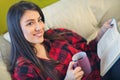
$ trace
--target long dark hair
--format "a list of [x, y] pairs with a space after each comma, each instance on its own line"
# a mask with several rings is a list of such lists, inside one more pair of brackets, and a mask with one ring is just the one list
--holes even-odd
[[42, 76], [42, 80], [45, 80], [46, 76], [45, 75], [49, 76], [54, 80], [59, 80], [57, 76], [56, 78], [56, 75], [53, 75], [54, 73], [50, 71], [45, 70], [45, 65], [43, 65], [43, 61], [42, 61], [38, 59], [34, 50], [32, 46], [31, 48], [31, 45], [25, 38], [21, 29], [20, 24], [20, 20], [26, 10], [33, 10], [38, 11], [41, 17], [43, 22], [46, 22], [44, 21], [44, 17], [43, 13], [39, 7], [35, 4], [31, 2], [23, 1], [21, 1], [17, 3], [10, 7], [9, 12], [8, 10], [7, 18], [8, 30], [10, 34], [11, 40], [11, 52], [10, 61], [9, 72], [12, 74], [14, 70], [17, 59], [19, 56], [23, 56], [25, 58], [29, 60], [40, 69], [42, 74], [39, 75]]

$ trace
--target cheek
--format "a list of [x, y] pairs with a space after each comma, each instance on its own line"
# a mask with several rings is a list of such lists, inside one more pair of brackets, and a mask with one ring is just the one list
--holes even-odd
[[32, 30], [28, 29], [23, 29], [22, 32], [23, 30], [23, 34], [26, 39], [29, 39], [30, 36], [32, 36]]
[[45, 26], [44, 22], [41, 26], [43, 29]]

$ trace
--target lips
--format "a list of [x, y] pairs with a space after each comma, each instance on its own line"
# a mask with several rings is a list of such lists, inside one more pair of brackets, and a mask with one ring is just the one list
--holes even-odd
[[34, 36], [35, 36], [39, 37], [43, 35], [41, 34], [35, 34]]
[[35, 35], [33, 36], [40, 37], [44, 34], [42, 33], [43, 32], [34, 34]]

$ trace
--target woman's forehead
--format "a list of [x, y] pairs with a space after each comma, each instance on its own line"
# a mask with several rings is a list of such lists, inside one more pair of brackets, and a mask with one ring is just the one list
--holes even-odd
[[21, 18], [21, 20], [25, 20], [34, 19], [42, 18], [41, 17], [38, 11], [32, 10], [26, 10]]

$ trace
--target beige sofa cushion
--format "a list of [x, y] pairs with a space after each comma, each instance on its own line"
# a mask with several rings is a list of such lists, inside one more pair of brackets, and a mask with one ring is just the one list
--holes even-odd
[[113, 18], [117, 19], [118, 22], [120, 19], [120, 14], [119, 16], [120, 11], [119, 6], [120, 8], [120, 1], [118, 0], [88, 0], [90, 5], [90, 7], [97, 20], [97, 21], [101, 23], [102, 21], [102, 23], [107, 20], [111, 18]]
[[61, 27], [73, 30], [84, 37], [87, 38], [95, 31], [96, 31], [96, 27], [93, 27], [97, 25], [97, 22], [95, 17], [93, 13], [90, 8], [89, 2], [86, 0], [63, 0], [61, 1], [60, 1], [54, 4], [49, 6], [49, 7], [44, 8], [43, 11], [45, 15], [46, 24], [50, 27], [56, 28]]
[[7, 70], [7, 66], [6, 66], [8, 63], [10, 52], [10, 43], [8, 41], [3, 38], [3, 36], [0, 36], [0, 80], [11, 80], [10, 76]]
[[0, 36], [0, 56], [1, 54], [0, 58], [6, 63], [4, 64], [8, 64], [10, 52], [11, 47], [10, 49], [10, 44], [7, 40], [2, 37], [4, 36]]
[[7, 72], [7, 70], [6, 66], [3, 61], [0, 60], [0, 80], [11, 80], [10, 74]]

